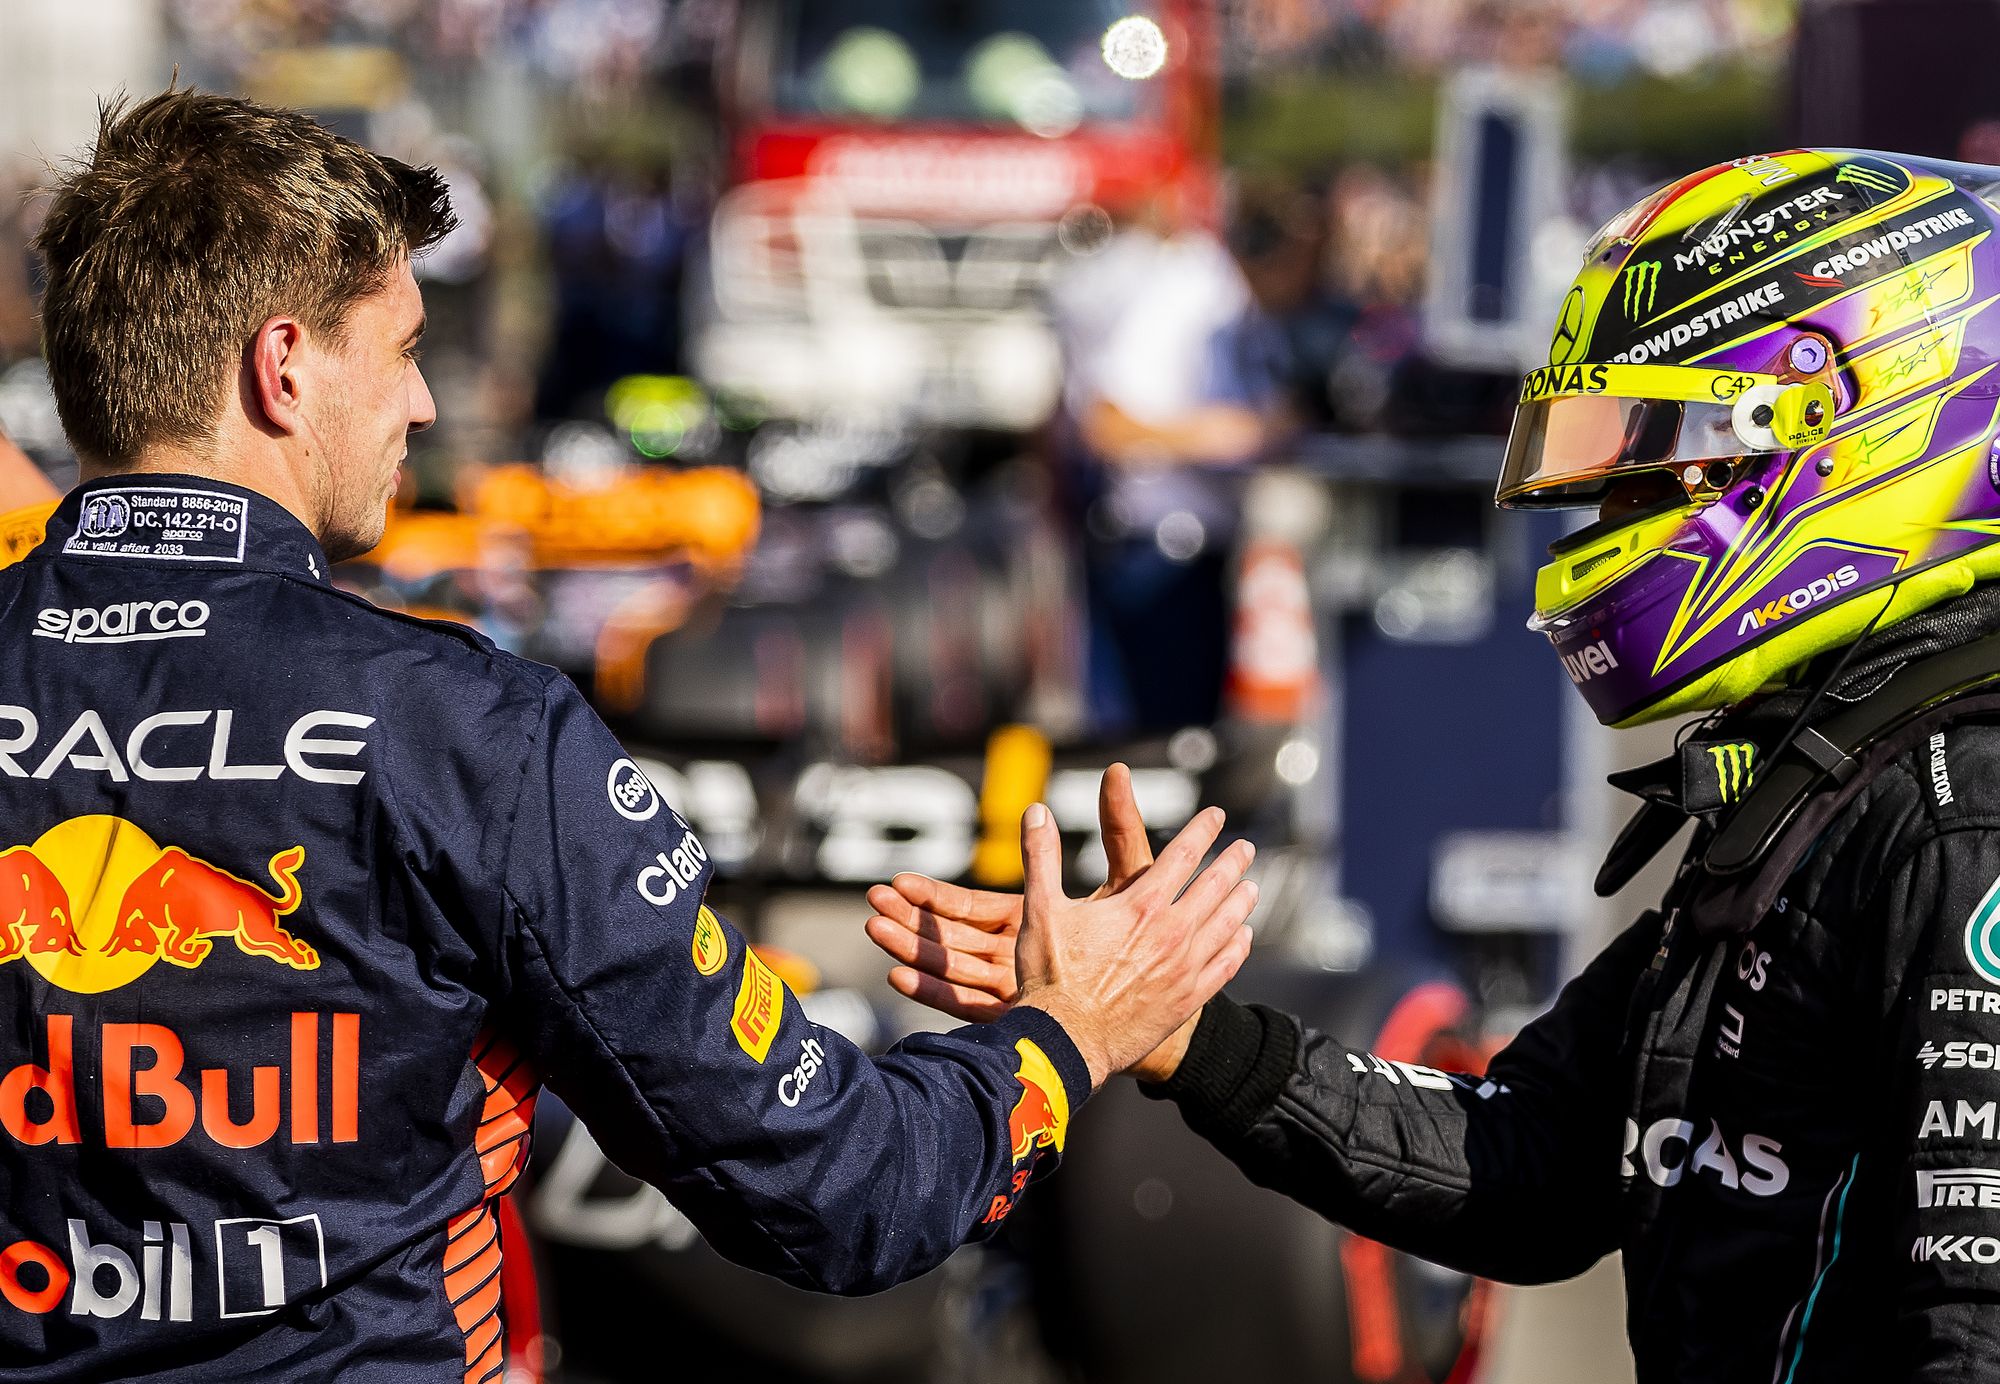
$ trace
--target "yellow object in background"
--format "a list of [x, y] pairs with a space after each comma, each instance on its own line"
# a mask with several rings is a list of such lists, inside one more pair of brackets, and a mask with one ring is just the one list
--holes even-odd
[[1021, 813], [1045, 794], [1052, 762], [1050, 743], [1041, 732], [1027, 725], [1010, 725], [995, 729], [988, 742], [980, 804], [981, 835], [973, 853], [972, 874], [977, 883], [990, 888], [1017, 888], [1025, 879], [1019, 842]]
[[45, 535], [47, 521], [57, 507], [53, 502], [17, 509], [0, 516], [0, 567], [12, 565], [39, 544]]

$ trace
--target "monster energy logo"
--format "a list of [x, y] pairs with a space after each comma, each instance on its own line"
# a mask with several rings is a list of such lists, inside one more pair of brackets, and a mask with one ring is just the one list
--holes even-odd
[[1901, 191], [1900, 185], [1890, 176], [1877, 170], [1856, 164], [1849, 164], [1841, 167], [1836, 175], [1835, 182], [1848, 184], [1891, 195]]
[[1756, 746], [1750, 742], [1740, 741], [1708, 746], [1708, 754], [1714, 760], [1720, 797], [1724, 803], [1737, 801], [1754, 781]]
[[1964, 943], [1968, 958], [1975, 970], [1986, 980], [2000, 985], [2000, 949], [1996, 949], [1996, 943], [2000, 943], [2000, 880], [1996, 880], [1971, 915], [1965, 932]]
[[1629, 266], [1623, 272], [1623, 307], [1627, 321], [1635, 320], [1642, 313], [1650, 313], [1654, 307], [1661, 270], [1661, 262], [1656, 260]]

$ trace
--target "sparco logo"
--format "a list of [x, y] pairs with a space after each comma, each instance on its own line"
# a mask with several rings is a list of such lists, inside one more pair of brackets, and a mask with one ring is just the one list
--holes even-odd
[[1913, 1262], [1946, 1262], [1991, 1264], [2000, 1263], [2000, 1240], [1992, 1236], [1920, 1236], [1913, 1243], [1910, 1257]]
[[1653, 1123], [1642, 1133], [1636, 1121], [1626, 1120], [1621, 1172], [1628, 1178], [1638, 1175], [1632, 1158], [1636, 1152], [1643, 1160], [1647, 1176], [1660, 1187], [1674, 1187], [1689, 1170], [1716, 1178], [1726, 1187], [1760, 1197], [1772, 1197], [1783, 1191], [1789, 1182], [1789, 1167], [1780, 1156], [1782, 1143], [1762, 1135], [1748, 1133], [1740, 1142], [1740, 1159], [1717, 1122], [1711, 1120], [1710, 1135], [1697, 1146], [1694, 1142], [1697, 1127], [1686, 1119], [1664, 1118]]
[[81, 607], [76, 609], [44, 608], [38, 612], [34, 634], [73, 643], [121, 643], [203, 636], [211, 611], [207, 603], [199, 600], [178, 601], [169, 599], [132, 601], [100, 608]]
[[1762, 629], [1765, 625], [1779, 622], [1858, 583], [1861, 576], [1852, 565], [1844, 565], [1837, 570], [1763, 604], [1745, 611], [1738, 625], [1737, 634], [1741, 635]]

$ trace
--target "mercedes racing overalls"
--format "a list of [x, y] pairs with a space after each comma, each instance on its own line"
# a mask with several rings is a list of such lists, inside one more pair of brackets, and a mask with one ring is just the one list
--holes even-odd
[[0, 583], [0, 1001], [0, 1379], [497, 1381], [502, 1367], [496, 1200], [524, 1165], [533, 1092], [544, 1076], [622, 1166], [662, 1187], [725, 1256], [807, 1287], [865, 1293], [920, 1272], [1003, 1220], [1030, 1178], [1052, 1163], [1089, 1075], [1060, 1026], [1038, 1010], [942, 1035], [917, 1035], [875, 1061], [808, 1017], [768, 964], [704, 904], [708, 853], [560, 674], [507, 655], [467, 629], [389, 614], [329, 585], [326, 557], [300, 522], [261, 495], [198, 477], [145, 475], [87, 483], [58, 507], [41, 542]]
[[[1826, 803], [1825, 821], [1806, 821], [1762, 895], [1704, 889], [1700, 861], [1787, 717], [1753, 709], [1705, 729], [1673, 760], [1676, 793], [1698, 818], [1694, 842], [1664, 903], [1621, 934], [1476, 1078], [1374, 1059], [1267, 1008], [1212, 1002], [1165, 1097], [1251, 1177], [1395, 1248], [1497, 1280], [1532, 1284], [1573, 1276], [1614, 1250], [1624, 1251], [1629, 1334], [1642, 1384], [1873, 1384], [2000, 1379], [2000, 697], [1951, 699]], [[1877, 636], [1834, 698], [1860, 710], [1911, 677], [1921, 657], [2000, 629], [2000, 601], [1979, 591]]]

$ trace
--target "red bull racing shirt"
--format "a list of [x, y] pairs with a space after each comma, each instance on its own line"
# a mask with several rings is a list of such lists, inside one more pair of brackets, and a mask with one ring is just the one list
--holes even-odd
[[507, 655], [471, 631], [385, 612], [328, 585], [326, 556], [292, 515], [256, 493], [198, 477], [145, 475], [90, 482], [58, 507], [40, 544], [0, 579], [0, 898], [0, 1379], [498, 1380], [502, 1367], [501, 1242], [493, 1206], [523, 1168], [534, 1092], [545, 1077], [622, 1166], [658, 1185], [732, 1259], [813, 1289], [867, 1293], [923, 1271], [1002, 1221], [1031, 1178], [1052, 1164], [1089, 1076], [1071, 1041], [1046, 1013], [1020, 1009], [997, 1024], [913, 1038], [874, 1061], [809, 1019], [778, 977], [703, 900], [711, 866], [704, 848], [560, 673]]

